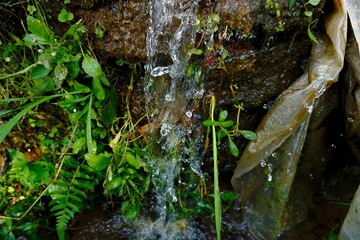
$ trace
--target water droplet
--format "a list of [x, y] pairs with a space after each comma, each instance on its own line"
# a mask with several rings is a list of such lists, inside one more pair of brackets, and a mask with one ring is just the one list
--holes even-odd
[[168, 67], [158, 67], [154, 68], [151, 72], [151, 75], [154, 77], [156, 77], [169, 73], [171, 69], [171, 66], [166, 66]]
[[265, 160], [261, 160], [260, 164], [262, 168], [263, 167], [266, 167], [267, 164]]
[[76, 113], [78, 111], [75, 109], [73, 109], [73, 112]]
[[288, 156], [291, 157], [292, 155], [291, 151], [290, 153], [289, 151]]
[[265, 103], [264, 105], [263, 103], [263, 108], [265, 109], [269, 109], [271, 106], [271, 104], [269, 104]]
[[354, 121], [353, 118], [349, 118], [351, 117], [347, 118], [347, 121], [351, 123]]
[[310, 179], [311, 180], [315, 179], [314, 178], [313, 174], [310, 173], [309, 175]]
[[169, 93], [168, 92], [165, 96], [165, 100], [169, 102], [171, 102], [175, 101], [175, 96], [173, 94]]
[[314, 87], [316, 88], [316, 91], [315, 98], [318, 98], [325, 92], [326, 88], [326, 84], [321, 84], [320, 82], [318, 85], [317, 83]]
[[267, 181], [271, 182], [272, 180], [272, 176], [273, 175], [269, 174], [267, 176]]
[[329, 146], [333, 149], [336, 149], [337, 148], [336, 144], [332, 144]]
[[201, 99], [203, 97], [204, 91], [205, 90], [198, 90], [200, 91], [196, 91], [195, 94], [195, 98]]
[[313, 109], [313, 105], [309, 105], [306, 103], [305, 102], [304, 106], [306, 109], [308, 113], [312, 113]]
[[192, 111], [188, 110], [190, 111], [188, 111], [185, 113], [188, 118], [191, 118], [192, 116]]
[[270, 155], [275, 158], [277, 157], [277, 154], [275, 152]]
[[170, 131], [172, 129], [170, 124], [165, 123], [163, 124], [162, 125], [160, 131], [161, 136], [163, 136], [163, 137], [167, 135]]

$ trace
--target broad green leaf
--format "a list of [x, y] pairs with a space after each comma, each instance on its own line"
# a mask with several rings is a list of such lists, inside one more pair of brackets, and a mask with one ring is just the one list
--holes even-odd
[[309, 3], [314, 6], [315, 6], [319, 5], [320, 1], [321, 0], [309, 0]]
[[195, 71], [195, 65], [196, 67], [195, 63], [192, 63], [188, 65], [186, 73], [186, 76], [189, 77], [193, 76]]
[[311, 28], [309, 23], [308, 27], [307, 32], [310, 39], [314, 42], [318, 44], [318, 42], [316, 38], [311, 31]]
[[189, 53], [191, 55], [201, 55], [203, 52], [203, 50], [194, 48], [195, 49], [191, 49]]
[[226, 128], [230, 127], [234, 125], [234, 122], [232, 120], [228, 120], [228, 121], [221, 122], [220, 125], [225, 128]]
[[62, 9], [59, 14], [58, 16], [58, 20], [61, 22], [64, 22], [73, 20], [74, 16], [70, 11], [69, 13], [66, 9]]
[[296, 2], [296, 0], [289, 0], [289, 10], [291, 10], [294, 6]]
[[93, 78], [92, 84], [93, 90], [95, 95], [98, 100], [104, 100], [105, 98], [105, 92], [101, 84], [100, 79], [99, 77], [94, 77], [96, 78]]
[[223, 137], [227, 136], [227, 134], [224, 130], [220, 129], [221, 130], [217, 131], [217, 138], [219, 142], [220, 142], [220, 141]]
[[46, 77], [44, 78], [36, 79], [34, 80], [34, 84], [37, 90], [42, 93], [45, 92], [51, 91], [55, 89], [55, 81], [50, 77]]
[[254, 140], [258, 137], [257, 136], [254, 132], [246, 130], [241, 130], [239, 131], [241, 135], [243, 135], [246, 139], [250, 140]]
[[203, 126], [209, 127], [210, 126], [220, 126], [220, 123], [216, 121], [213, 121], [209, 119], [206, 120], [202, 122]]
[[239, 195], [235, 193], [230, 191], [231, 192], [226, 192], [221, 194], [221, 198], [226, 201], [230, 200], [234, 200], [237, 199], [238, 196]]
[[84, 69], [85, 73], [94, 78], [98, 78], [101, 76], [102, 72], [101, 66], [100, 65], [97, 60], [93, 58], [88, 55], [85, 55], [83, 60], [82, 63], [82, 68]]
[[117, 188], [121, 185], [122, 179], [121, 177], [117, 177], [113, 178], [110, 182], [108, 182], [106, 186], [109, 189], [107, 190], [112, 190]]
[[227, 110], [224, 110], [220, 112], [219, 117], [219, 122], [221, 122], [225, 121], [226, 117], [227, 119], [228, 114]]
[[139, 169], [141, 167], [141, 163], [139, 163], [135, 156], [131, 153], [130, 152], [126, 152], [125, 154], [125, 158], [129, 164], [137, 169]]
[[102, 84], [106, 86], [110, 86], [111, 85], [109, 81], [106, 77], [105, 74], [101, 74], [100, 79]]
[[81, 91], [83, 93], [87, 93], [91, 91], [92, 90], [88, 87], [84, 85], [79, 83], [75, 80], [74, 83], [74, 87], [76, 91]]
[[305, 13], [305, 16], [310, 17], [312, 17], [313, 13], [312, 11], [305, 11], [304, 15]]
[[229, 144], [229, 149], [232, 155], [236, 157], [238, 157], [239, 153], [239, 151], [237, 147], [233, 141], [232, 142], [231, 138], [229, 138], [229, 142], [228, 146]]
[[87, 153], [85, 156], [85, 158], [89, 166], [96, 170], [100, 171], [106, 168], [109, 164], [111, 159], [111, 155], [107, 153], [101, 153], [96, 155]]
[[127, 200], [129, 201], [126, 201], [122, 202], [121, 208], [120, 210], [122, 215], [127, 219], [131, 221], [135, 220], [138, 215], [138, 214], [140, 210], [141, 204], [137, 203], [135, 204], [131, 203], [131, 201]]
[[82, 138], [79, 138], [74, 142], [72, 146], [73, 150], [73, 153], [77, 154], [78, 153], [85, 147], [86, 143], [86, 138], [84, 137], [80, 137]]
[[48, 75], [51, 70], [42, 65], [39, 65], [32, 68], [30, 75], [31, 79], [37, 79], [42, 78]]
[[76, 78], [78, 75], [80, 71], [79, 61], [71, 61], [70, 63], [69, 61], [68, 67], [68, 71], [70, 76], [74, 78]]
[[34, 35], [40, 39], [42, 39], [44, 43], [46, 43], [50, 44], [54, 43], [54, 40], [52, 36], [52, 32], [47, 28], [46, 24], [45, 24], [39, 20], [29, 15], [28, 17], [27, 15], [27, 24], [29, 31], [33, 33]]

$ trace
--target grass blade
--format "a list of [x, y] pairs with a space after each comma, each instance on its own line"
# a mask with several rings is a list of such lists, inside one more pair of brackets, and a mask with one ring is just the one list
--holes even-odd
[[0, 143], [2, 142], [11, 130], [24, 115], [33, 108], [44, 102], [48, 101], [51, 99], [56, 97], [56, 95], [52, 95], [54, 96], [47, 96], [40, 99], [34, 102], [25, 105], [24, 109], [17, 114], [5, 124], [4, 125], [0, 127]]

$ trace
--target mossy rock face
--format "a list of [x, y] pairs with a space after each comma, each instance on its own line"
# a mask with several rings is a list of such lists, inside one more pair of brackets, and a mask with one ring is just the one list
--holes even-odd
[[218, 0], [215, 5], [214, 12], [218, 13], [221, 19], [221, 24], [230, 28], [236, 30], [244, 36], [251, 37], [259, 31], [266, 33], [268, 35], [272, 35], [283, 32], [284, 33], [289, 33], [300, 30], [306, 29], [310, 21], [318, 20], [325, 1], [323, 0], [316, 6], [312, 6], [311, 4], [303, 4], [304, 1], [297, 0], [290, 10], [289, 4], [289, 0]]
[[[99, 51], [110, 57], [121, 58], [132, 60], [140, 60], [144, 62], [146, 59], [146, 36], [149, 22], [148, 5], [148, 1], [140, 0], [134, 0], [130, 1], [120, 1], [112, 3], [109, 6], [101, 7], [95, 10], [79, 10], [76, 14], [83, 19], [85, 24], [89, 30], [89, 35], [92, 41], [94, 49]], [[100, 38], [94, 34], [99, 30], [104, 31], [104, 36]]]

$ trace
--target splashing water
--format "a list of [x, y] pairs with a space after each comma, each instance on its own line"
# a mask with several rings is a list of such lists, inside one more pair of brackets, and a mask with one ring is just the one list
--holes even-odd
[[[179, 234], [179, 229], [173, 227], [174, 218], [168, 214], [167, 203], [179, 201], [174, 187], [175, 180], [180, 173], [183, 164], [188, 164], [194, 173], [202, 177], [201, 166], [201, 158], [199, 153], [203, 144], [193, 138], [192, 131], [187, 131], [191, 126], [185, 127], [178, 123], [185, 119], [189, 122], [189, 104], [196, 94], [197, 89], [195, 80], [185, 77], [189, 59], [188, 46], [193, 46], [195, 41], [195, 33], [196, 13], [198, 1], [180, 0], [151, 0], [149, 4], [150, 18], [150, 23], [147, 35], [147, 50], [148, 60], [145, 66], [146, 73], [145, 84], [146, 107], [150, 120], [153, 124], [156, 133], [149, 138], [149, 145], [153, 147], [146, 155], [146, 164], [152, 168], [152, 179], [156, 201], [155, 211], [159, 218], [148, 224], [143, 224], [142, 230], [134, 235], [136, 239], [153, 239], [147, 235], [156, 236], [154, 239], [179, 239], [173, 235]], [[189, 224], [185, 224], [187, 231], [192, 228]], [[188, 147], [191, 146], [191, 152]]]

